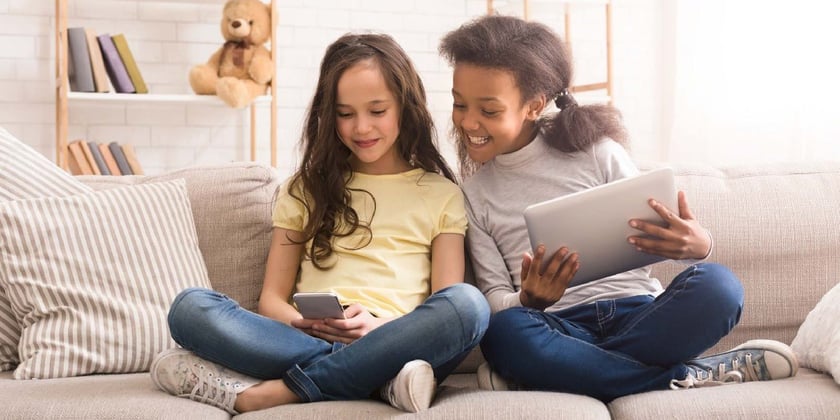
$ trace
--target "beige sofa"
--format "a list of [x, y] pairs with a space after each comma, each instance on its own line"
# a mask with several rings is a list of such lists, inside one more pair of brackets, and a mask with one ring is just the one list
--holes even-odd
[[[728, 265], [742, 278], [746, 291], [746, 305], [740, 325], [713, 350], [726, 349], [750, 338], [771, 338], [790, 343], [811, 308], [840, 279], [840, 162], [802, 165], [785, 164], [717, 169], [705, 166], [676, 167], [678, 187], [686, 190], [695, 215], [714, 233], [716, 244], [711, 260]], [[296, 418], [326, 419], [417, 418], [452, 419], [490, 418], [647, 419], [665, 418], [778, 419], [840, 419], [840, 387], [830, 376], [804, 368], [793, 379], [691, 390], [652, 392], [620, 398], [607, 405], [589, 397], [551, 392], [490, 392], [477, 389], [474, 371], [482, 357], [475, 351], [442, 386], [430, 410], [414, 415], [402, 413], [379, 401], [321, 402], [280, 407], [236, 416], [241, 419]], [[236, 298], [243, 306], [255, 309], [269, 243], [271, 202], [279, 180], [272, 170], [249, 162], [189, 169], [153, 177], [81, 177], [87, 184], [97, 189], [176, 178], [186, 178], [201, 248], [213, 287]], [[100, 375], [62, 379], [15, 381], [9, 372], [0, 373], [0, 403], [3, 419], [225, 419], [229, 414], [216, 408], [167, 395], [154, 387], [148, 373]], [[667, 281], [682, 267], [672, 263], [661, 263], [654, 268], [659, 278]]]

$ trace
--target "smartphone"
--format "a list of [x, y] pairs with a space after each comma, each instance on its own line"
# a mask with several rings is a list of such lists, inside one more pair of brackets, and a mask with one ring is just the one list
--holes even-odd
[[302, 316], [306, 319], [322, 319], [326, 318], [345, 319], [344, 310], [338, 299], [337, 295], [331, 292], [303, 292], [299, 293], [295, 293], [292, 298]]

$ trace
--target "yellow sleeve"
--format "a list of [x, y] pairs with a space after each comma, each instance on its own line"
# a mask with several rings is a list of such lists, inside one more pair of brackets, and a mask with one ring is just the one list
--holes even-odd
[[442, 196], [443, 201], [440, 214], [434, 235], [435, 237], [441, 233], [455, 233], [464, 235], [467, 229], [467, 221], [463, 193], [456, 185], [452, 184], [451, 193]]
[[[302, 231], [307, 220], [305, 206], [300, 200], [291, 194], [290, 189], [294, 188], [289, 181], [278, 190], [272, 218], [273, 223], [273, 227], [282, 228], [297, 231]], [[298, 193], [295, 195], [302, 198], [302, 194]]]

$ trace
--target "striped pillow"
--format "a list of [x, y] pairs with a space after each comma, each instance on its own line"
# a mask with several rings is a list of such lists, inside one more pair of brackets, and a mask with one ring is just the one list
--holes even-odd
[[211, 287], [199, 248], [184, 179], [126, 187], [63, 198], [44, 198], [0, 203], [0, 283], [6, 289], [22, 331], [19, 345], [20, 363], [13, 374], [16, 379], [67, 377], [95, 373], [121, 373], [147, 371], [156, 353], [176, 345], [170, 337], [166, 321], [168, 308], [177, 293], [190, 286]]
[[[65, 196], [91, 192], [90, 188], [73, 178], [35, 150], [24, 144], [0, 126], [0, 203], [22, 199]], [[11, 305], [0, 280], [0, 371], [12, 370], [18, 362], [18, 344], [20, 336], [20, 328], [11, 310]], [[4, 275], [0, 270], [0, 276]]]

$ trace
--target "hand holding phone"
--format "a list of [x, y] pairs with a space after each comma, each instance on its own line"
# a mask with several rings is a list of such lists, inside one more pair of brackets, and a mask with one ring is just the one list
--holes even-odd
[[328, 318], [345, 319], [344, 310], [339, 301], [338, 296], [331, 292], [303, 292], [299, 293], [295, 293], [292, 297], [301, 315], [306, 319], [323, 319]]

